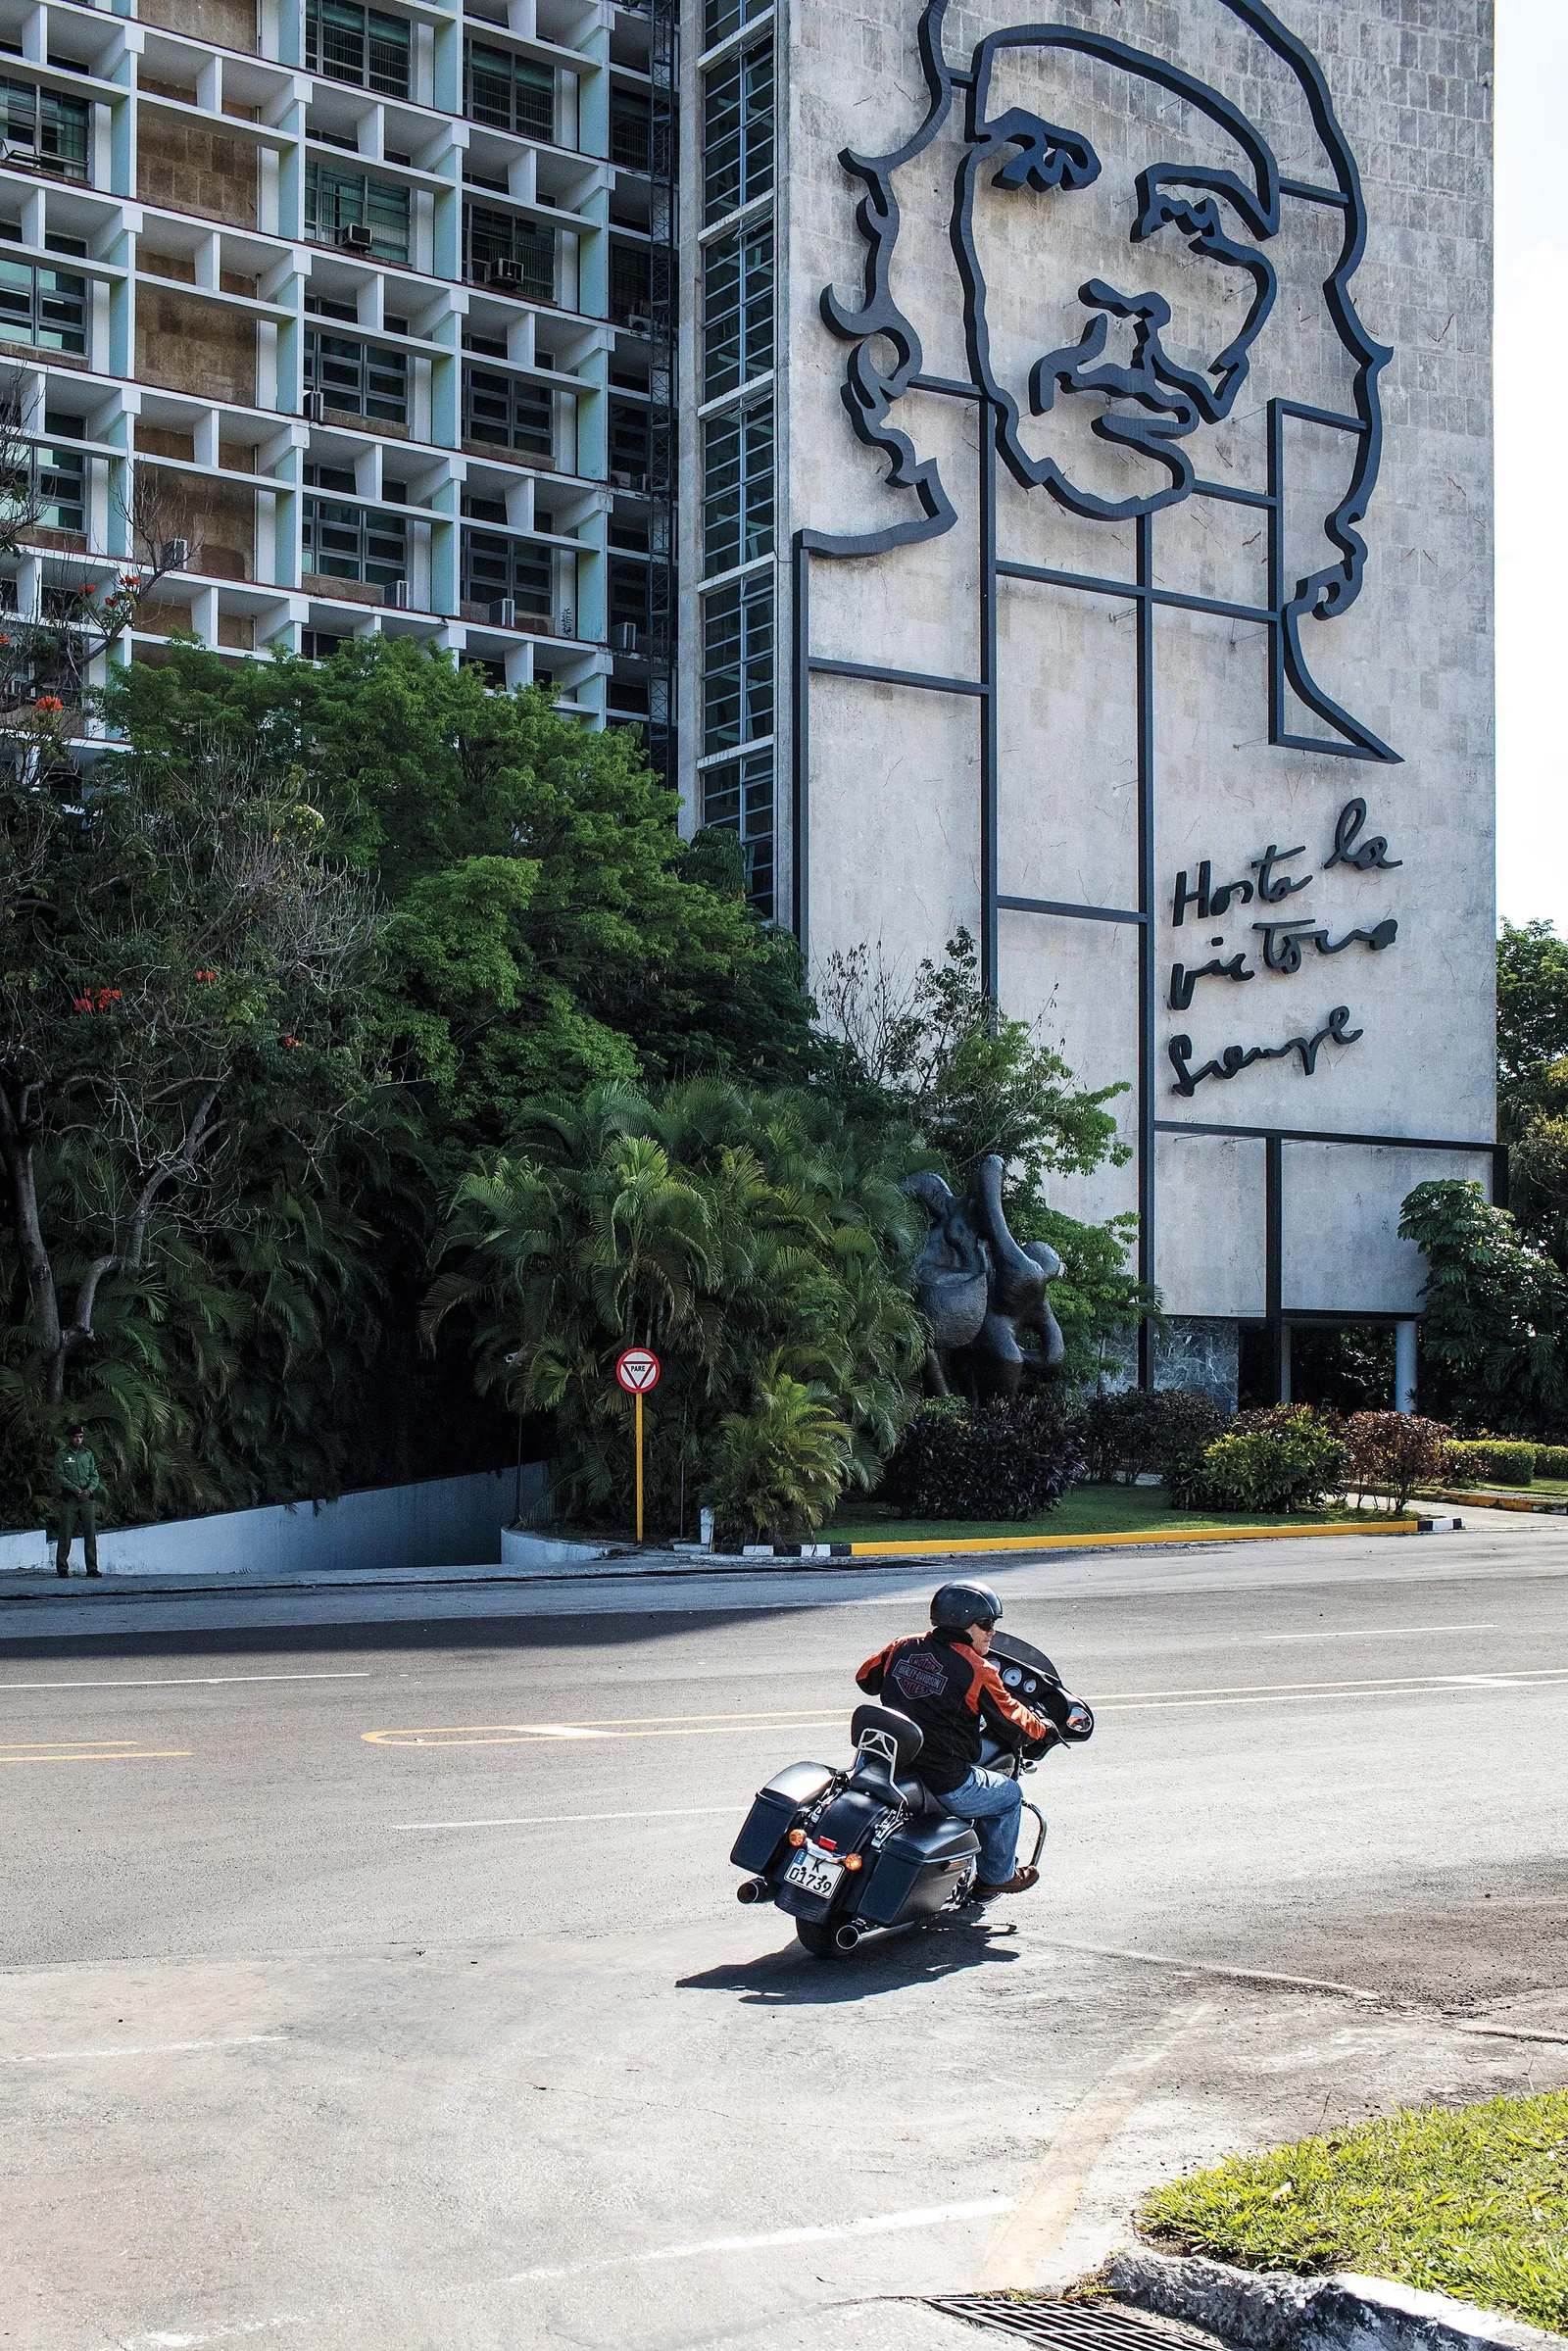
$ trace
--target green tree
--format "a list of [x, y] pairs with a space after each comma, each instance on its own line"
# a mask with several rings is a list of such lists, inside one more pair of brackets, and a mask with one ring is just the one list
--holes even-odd
[[653, 1347], [665, 1372], [648, 1406], [653, 1523], [673, 1526], [711, 1470], [725, 1415], [790, 1418], [798, 1401], [786, 1379], [834, 1415], [843, 1433], [845, 1471], [869, 1484], [898, 1435], [925, 1344], [907, 1290], [919, 1217], [898, 1187], [899, 1162], [882, 1163], [825, 1102], [801, 1093], [756, 1093], [719, 1080], [697, 1078], [653, 1094], [621, 1085], [592, 1089], [581, 1104], [539, 1102], [520, 1121], [514, 1150], [485, 1156], [459, 1188], [426, 1320], [433, 1333], [455, 1312], [472, 1324], [479, 1387], [504, 1394], [514, 1409], [554, 1414], [558, 1503], [566, 1514], [612, 1521], [624, 1517], [630, 1456], [627, 1408], [612, 1378], [614, 1356], [630, 1344]]
[[1568, 1055], [1568, 942], [1558, 939], [1549, 920], [1534, 920], [1518, 927], [1504, 920], [1498, 937], [1496, 976], [1497, 1051], [1499, 1102], [1506, 1115], [1528, 1109], [1534, 1102], [1534, 1082], [1539, 1072]]
[[361, 990], [374, 951], [374, 913], [367, 889], [336, 860], [297, 769], [274, 779], [245, 758], [211, 749], [176, 767], [152, 761], [112, 768], [80, 801], [53, 776], [38, 780], [26, 760], [0, 769], [0, 1139], [12, 1249], [26, 1295], [27, 1346], [44, 1397], [58, 1405], [74, 1360], [93, 1346], [98, 1308], [110, 1286], [141, 1276], [155, 1226], [222, 1231], [235, 1225], [257, 1138], [288, 1136], [312, 1148], [362, 1108], [373, 1087]]
[[1419, 1184], [1404, 1200], [1399, 1233], [1420, 1247], [1427, 1259], [1422, 1345], [1428, 1391], [1441, 1416], [1466, 1427], [1547, 1435], [1562, 1426], [1568, 1407], [1563, 1340], [1568, 1336], [1568, 1285], [1550, 1255], [1522, 1238], [1512, 1214], [1489, 1204], [1479, 1183], [1449, 1180]]
[[460, 1154], [507, 1140], [514, 1102], [545, 1091], [576, 1095], [597, 1081], [724, 1070], [766, 1084], [805, 1079], [816, 1053], [794, 942], [759, 924], [709, 857], [694, 857], [676, 831], [676, 801], [646, 768], [637, 737], [625, 730], [595, 733], [552, 710], [545, 693], [494, 694], [480, 672], [405, 638], [358, 640], [321, 664], [290, 658], [231, 664], [196, 646], [176, 645], [163, 668], [137, 664], [118, 673], [105, 709], [141, 754], [188, 759], [212, 740], [251, 743], [273, 765], [300, 765], [348, 859], [372, 878], [392, 912], [380, 1012], [388, 1043], [407, 1078], [429, 1091], [431, 1128]]

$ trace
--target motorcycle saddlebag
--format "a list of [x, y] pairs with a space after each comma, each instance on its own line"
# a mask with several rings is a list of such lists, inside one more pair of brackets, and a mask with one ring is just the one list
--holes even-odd
[[734, 1865], [755, 1874], [766, 1874], [798, 1811], [821, 1794], [833, 1776], [830, 1768], [812, 1763], [801, 1763], [785, 1768], [759, 1792], [729, 1857]]
[[883, 1845], [858, 1908], [858, 1915], [875, 1924], [886, 1925], [931, 1916], [947, 1902], [956, 1880], [979, 1849], [979, 1839], [969, 1825], [950, 1816], [914, 1819], [894, 1833]]

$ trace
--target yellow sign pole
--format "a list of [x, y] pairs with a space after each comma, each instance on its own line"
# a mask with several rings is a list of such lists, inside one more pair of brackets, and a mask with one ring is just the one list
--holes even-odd
[[644, 1537], [644, 1474], [643, 1395], [639, 1390], [635, 1396], [636, 1478], [636, 1541], [641, 1546]]

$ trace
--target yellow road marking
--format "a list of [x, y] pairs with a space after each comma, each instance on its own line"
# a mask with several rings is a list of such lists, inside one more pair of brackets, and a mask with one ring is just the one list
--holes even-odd
[[1411, 1535], [1419, 1530], [1414, 1516], [1372, 1521], [1348, 1521], [1289, 1527], [1219, 1527], [1068, 1535], [1043, 1535], [963, 1539], [936, 1538], [924, 1542], [852, 1543], [849, 1547], [853, 1557], [929, 1556], [1057, 1549], [1073, 1549], [1319, 1537], [1342, 1535]]
[[138, 1759], [188, 1759], [191, 1750], [142, 1750], [122, 1741], [70, 1742], [53, 1741], [49, 1742], [0, 1742], [0, 1763], [75, 1762], [105, 1762]]
[[[606, 1739], [700, 1736], [761, 1730], [844, 1732], [844, 1714], [821, 1707], [808, 1713], [781, 1710], [753, 1713], [638, 1718], [609, 1718], [580, 1723], [483, 1725], [376, 1730], [361, 1734], [362, 1741], [383, 1745], [440, 1747], [502, 1743], [551, 1743], [575, 1735]], [[1230, 1706], [1252, 1703], [1480, 1689], [1546, 1689], [1568, 1683], [1568, 1668], [1528, 1669], [1497, 1675], [1436, 1675], [1180, 1690], [1113, 1693], [1090, 1700], [1099, 1712]]]

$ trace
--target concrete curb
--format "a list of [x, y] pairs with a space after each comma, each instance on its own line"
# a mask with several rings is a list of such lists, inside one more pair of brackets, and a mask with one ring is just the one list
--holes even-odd
[[1252, 2273], [1201, 2257], [1172, 2257], [1139, 2247], [1112, 2254], [1101, 2276], [1116, 2300], [1194, 2326], [1247, 2351], [1568, 2351], [1568, 2338], [1440, 2294], [1426, 2293], [1394, 2281], [1348, 2274], [1310, 2278], [1275, 2272]]

